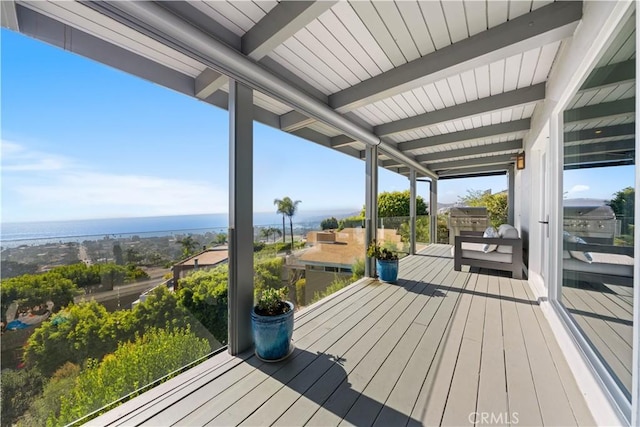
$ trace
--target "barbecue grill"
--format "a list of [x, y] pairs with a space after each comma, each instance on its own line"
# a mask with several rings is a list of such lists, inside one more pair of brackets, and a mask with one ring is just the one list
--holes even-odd
[[599, 206], [564, 206], [564, 230], [571, 234], [582, 238], [589, 243], [612, 245], [614, 241], [614, 237], [616, 233], [616, 219], [615, 214], [610, 206], [605, 205]]
[[448, 226], [449, 230], [449, 244], [454, 245], [455, 243], [455, 236], [461, 235], [461, 231], [483, 231], [489, 226], [489, 221], [486, 207], [452, 207], [449, 212], [449, 222]]

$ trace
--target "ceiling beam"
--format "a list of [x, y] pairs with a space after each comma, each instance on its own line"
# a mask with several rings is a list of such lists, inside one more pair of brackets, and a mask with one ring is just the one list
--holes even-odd
[[626, 82], [635, 80], [635, 59], [631, 59], [626, 61], [608, 65], [594, 69], [587, 78], [580, 88], [580, 91], [613, 85], [617, 85]]
[[196, 77], [194, 91], [195, 96], [200, 99], [205, 99], [218, 90], [228, 82], [228, 78], [225, 76], [211, 69], [207, 68], [201, 74]]
[[469, 159], [448, 161], [437, 163], [432, 163], [428, 165], [431, 170], [436, 172], [443, 171], [447, 171], [452, 169], [463, 168], [474, 166], [479, 166], [497, 164], [513, 163], [514, 159], [514, 155], [510, 154], [502, 155], [482, 157], [478, 157]]
[[297, 111], [293, 110], [280, 116], [280, 129], [289, 132], [309, 126], [316, 121], [309, 118], [303, 114]]
[[334, 149], [342, 153], [346, 154], [360, 160], [360, 151], [348, 146], [346, 147], [337, 148], [331, 147], [330, 143], [331, 137], [328, 136], [309, 128], [302, 128], [297, 130], [290, 133], [301, 138], [314, 142], [325, 147]]
[[333, 137], [331, 143], [332, 147], [336, 148], [346, 146], [356, 141], [351, 138], [345, 135], [338, 135], [340, 136]]
[[338, 92], [330, 96], [330, 106], [340, 112], [346, 112], [363, 106], [407, 91], [508, 57], [534, 48], [571, 37], [582, 16], [582, 2], [555, 2], [541, 8], [412, 61], [397, 67]]
[[574, 124], [587, 122], [596, 119], [611, 119], [635, 114], [636, 108], [636, 98], [632, 97], [609, 102], [601, 103], [568, 110], [564, 112], [564, 124]]
[[[255, 60], [261, 60], [270, 52], [331, 7], [336, 1], [287, 1], [279, 3], [246, 33], [239, 40], [237, 50]], [[195, 93], [197, 97], [203, 99], [227, 84], [229, 78], [208, 68], [200, 77], [208, 84]], [[282, 130], [294, 130], [316, 121], [302, 116], [300, 125], [293, 123], [290, 118], [284, 120], [294, 125]], [[201, 3], [195, 2], [191, 5], [197, 8], [204, 7]], [[224, 27], [218, 23], [209, 27]], [[221, 39], [216, 33], [211, 35]], [[180, 3], [178, 2], [167, 2], [167, 4]], [[186, 13], [181, 10], [181, 14]], [[270, 61], [266, 61], [269, 65]]]
[[265, 56], [334, 5], [336, 1], [285, 1], [279, 3], [246, 33], [242, 37], [242, 53], [253, 59], [258, 60]]
[[454, 132], [399, 143], [398, 148], [404, 152], [427, 147], [432, 147], [451, 143], [484, 138], [505, 135], [529, 130], [530, 126], [530, 118], [518, 120], [494, 125], [480, 127], [462, 131]]
[[621, 136], [629, 136], [633, 137], [635, 134], [635, 123], [628, 123], [630, 124], [625, 124], [603, 127], [567, 132], [564, 133], [564, 142], [572, 142], [594, 140], [605, 138]]
[[519, 89], [461, 104], [439, 110], [429, 112], [415, 116], [376, 126], [373, 131], [379, 136], [386, 136], [402, 132], [438, 124], [502, 109], [526, 104], [538, 101], [544, 100], [545, 96], [545, 83], [541, 83], [536, 85]]
[[15, 1], [11, 0], [2, 0], [0, 3], [0, 22], [1, 26], [10, 29], [14, 31], [20, 31], [20, 27], [18, 18], [16, 10], [16, 6]]
[[523, 146], [523, 139], [518, 139], [516, 140], [489, 144], [447, 151], [444, 151], [427, 154], [419, 155], [415, 157], [418, 162], [424, 162], [434, 160], [452, 159], [457, 157], [461, 157], [494, 153], [498, 153], [508, 151], [522, 150]]
[[477, 176], [485, 176], [489, 174], [505, 174], [509, 167], [513, 167], [513, 162], [501, 164], [488, 165], [443, 171], [438, 172], [439, 179], [450, 179]]
[[626, 151], [631, 151], [635, 150], [635, 139], [629, 139], [627, 140], [611, 141], [596, 143], [567, 146], [564, 149], [564, 154], [565, 158], [568, 157], [583, 156], [587, 155]]
[[193, 78], [180, 72], [89, 34], [21, 5], [17, 5], [16, 10], [20, 23], [20, 30], [24, 34], [60, 48], [107, 65], [192, 97], [195, 83]]
[[[416, 161], [423, 163], [424, 162], [439, 160], [445, 160], [477, 155], [500, 153], [508, 151], [518, 151], [523, 149], [523, 140], [521, 139], [511, 141], [495, 143], [459, 149], [442, 151], [419, 155], [415, 156]], [[391, 160], [386, 160], [381, 163], [386, 167], [397, 166], [398, 162]]]

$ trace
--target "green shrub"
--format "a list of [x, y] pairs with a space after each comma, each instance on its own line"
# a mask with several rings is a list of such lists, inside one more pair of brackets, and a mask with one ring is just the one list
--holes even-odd
[[296, 304], [300, 307], [304, 306], [305, 304], [305, 297], [306, 279], [302, 278], [295, 282], [296, 296]]
[[197, 337], [188, 329], [150, 330], [143, 336], [137, 337], [134, 342], [121, 343], [113, 354], [107, 356], [100, 362], [93, 360], [79, 375], [72, 390], [61, 398], [60, 417], [50, 417], [48, 423], [59, 425], [68, 424], [165, 376], [208, 354], [211, 350], [207, 341]]
[[2, 415], [0, 419], [2, 426], [10, 426], [21, 416], [25, 413], [35, 399], [42, 391], [45, 379], [38, 370], [31, 369], [24, 369], [19, 371], [11, 370], [3, 370], [1, 383], [0, 383], [2, 399], [1, 404]]

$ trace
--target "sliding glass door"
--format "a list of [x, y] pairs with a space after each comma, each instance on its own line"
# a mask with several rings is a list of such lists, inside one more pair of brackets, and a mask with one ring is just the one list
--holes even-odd
[[635, 82], [636, 30], [634, 13], [619, 26], [616, 34], [601, 54], [584, 81], [565, 108], [561, 119], [563, 140], [562, 174], [563, 192], [561, 213], [563, 226], [560, 238], [562, 250], [558, 300], [590, 354], [595, 358], [603, 376], [614, 396], [631, 402], [633, 363], [633, 314], [635, 247], [634, 237], [636, 156], [635, 118], [636, 114]]

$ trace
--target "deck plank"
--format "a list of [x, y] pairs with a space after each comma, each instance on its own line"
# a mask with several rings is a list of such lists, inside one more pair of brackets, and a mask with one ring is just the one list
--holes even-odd
[[[567, 397], [563, 390], [561, 381], [555, 369], [552, 356], [548, 348], [533, 309], [539, 309], [538, 304], [526, 303], [516, 305], [520, 323], [520, 327], [526, 337], [525, 343], [532, 372], [538, 400], [544, 425], [552, 425], [573, 426], [577, 424]], [[524, 301], [530, 301], [525, 288], [529, 286], [526, 282], [511, 280], [514, 298]]]
[[[567, 361], [564, 357], [562, 351], [548, 322], [540, 309], [535, 309], [534, 312], [548, 348], [552, 356], [552, 359], [561, 381], [562, 386], [570, 403], [575, 418], [579, 426], [596, 426], [595, 421], [587, 405], [583, 395], [579, 388]], [[530, 299], [534, 299], [532, 290], [528, 287], [524, 287], [524, 290]]]
[[483, 274], [478, 276], [475, 290], [464, 330], [459, 353], [441, 424], [445, 426], [459, 426], [472, 424], [470, 417], [476, 411], [480, 370], [481, 356], [484, 328], [486, 302], [487, 298], [479, 297], [478, 293], [486, 293], [488, 285], [488, 276]]
[[[258, 409], [242, 422], [243, 425], [258, 425], [271, 424], [284, 413], [310, 388], [321, 375], [332, 375], [335, 371], [326, 372], [329, 368], [326, 363], [318, 362], [324, 368], [319, 375], [314, 375], [307, 372], [303, 372], [286, 387], [282, 387], [278, 392], [273, 395]], [[370, 326], [367, 324], [358, 324], [358, 329], [352, 329], [348, 337], [344, 336], [344, 342], [358, 343], [359, 340]], [[328, 350], [339, 358], [351, 357], [353, 350], [350, 350], [351, 346], [347, 347], [339, 347], [335, 346]], [[421, 277], [429, 277], [428, 272], [416, 270], [416, 274], [428, 274]], [[445, 266], [443, 260], [441, 266]], [[393, 287], [385, 284], [391, 289]]]
[[[328, 332], [322, 328], [318, 329], [319, 341], [308, 343], [312, 339], [304, 340], [310, 336], [306, 336], [299, 342], [295, 342], [297, 349], [293, 357], [304, 353], [326, 352], [333, 343], [340, 340], [348, 331], [358, 326], [375, 321], [375, 316], [368, 316], [372, 308], [376, 308], [372, 312], [386, 311], [398, 301], [403, 294], [397, 291], [402, 288], [394, 289], [389, 287], [379, 286], [381, 293], [373, 300], [371, 306], [359, 309], [347, 318], [348, 311], [344, 310], [343, 317], [339, 316], [334, 317], [333, 328]], [[190, 405], [193, 409], [179, 421], [178, 425], [202, 425], [210, 421], [261, 383], [268, 379], [256, 372], [250, 384], [235, 385], [222, 390], [220, 397], [216, 395], [215, 399], [203, 394], [206, 400], [201, 402], [191, 401]], [[217, 410], [213, 410], [214, 405], [218, 409], [222, 397], [226, 398], [223, 402], [225, 406]], [[259, 366], [269, 369], [280, 364], [267, 364]]]
[[[444, 344], [439, 347], [434, 360], [414, 405], [408, 425], [413, 427], [423, 425], [440, 425], [441, 423], [457, 361], [463, 337], [464, 330], [471, 305], [472, 297], [478, 278], [478, 274], [470, 274], [466, 286], [462, 283], [458, 288], [461, 296], [454, 310], [454, 317], [446, 332]], [[459, 275], [466, 275], [464, 272]]]
[[478, 395], [478, 399], [476, 411], [481, 418], [484, 414], [495, 415], [491, 425], [509, 425], [509, 415], [507, 391], [503, 326], [499, 283], [500, 277], [494, 276], [486, 276], [488, 280], [484, 326]]
[[[334, 366], [321, 380], [314, 383], [305, 393], [303, 398], [297, 399], [287, 411], [276, 421], [275, 425], [290, 425], [303, 423], [312, 418], [321, 408], [345, 379], [345, 375], [349, 374], [368, 353], [373, 353], [371, 349], [384, 333], [383, 328], [391, 326], [386, 321], [396, 318], [396, 312], [389, 312], [384, 314], [380, 328], [367, 331], [358, 345], [350, 354], [346, 354], [342, 366]], [[429, 281], [429, 277], [435, 278], [445, 270], [433, 269], [428, 276], [423, 276]], [[339, 411], [342, 409], [331, 407], [331, 410]], [[330, 417], [332, 412], [325, 414]], [[411, 302], [409, 298], [404, 303]]]
[[514, 298], [512, 286], [509, 279], [500, 277], [499, 282], [499, 287], [501, 298], [500, 302], [503, 322], [506, 379], [507, 383], [508, 413], [511, 417], [517, 417], [520, 424], [526, 426], [539, 426], [543, 424], [531, 368], [525, 342], [526, 338], [521, 328], [516, 305], [526, 303], [525, 301], [518, 301]]
[[[425, 331], [405, 368], [386, 401], [384, 406], [374, 423], [375, 426], [406, 425], [410, 418], [414, 405], [427, 376], [431, 369], [436, 370], [437, 366], [436, 354], [438, 349], [443, 346], [443, 339], [446, 335], [449, 324], [452, 320], [455, 308], [462, 294], [450, 289], [442, 300], [432, 320], [426, 327]], [[459, 273], [453, 281], [453, 286], [460, 286], [461, 275]]]
[[[434, 296], [432, 291], [429, 299], [419, 314], [413, 321], [408, 330], [364, 390], [345, 418], [342, 424], [361, 425], [372, 425], [384, 407], [388, 412], [395, 413], [399, 416], [409, 416], [410, 411], [398, 412], [391, 407], [387, 407], [385, 403], [396, 383], [400, 378], [426, 330], [430, 325], [437, 312], [454, 307], [458, 294], [451, 294], [448, 288], [443, 288], [437, 291], [438, 295]], [[451, 283], [455, 280], [457, 273], [450, 271], [448, 276], [452, 276]], [[443, 317], [450, 318], [450, 314], [445, 312]], [[449, 301], [453, 302], [443, 305], [443, 301]], [[446, 279], [442, 283], [447, 283]]]

